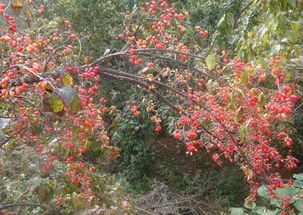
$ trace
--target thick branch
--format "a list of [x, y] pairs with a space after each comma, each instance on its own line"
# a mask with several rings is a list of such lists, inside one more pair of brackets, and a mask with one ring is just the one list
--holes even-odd
[[[186, 52], [179, 51], [171, 49], [164, 49], [150, 48], [146, 48], [144, 49], [137, 49], [131, 50], [135, 52], [133, 53], [139, 54], [155, 52], [163, 52], [177, 54], [183, 55], [195, 58], [201, 59], [205, 59], [205, 57], [204, 57]], [[130, 54], [130, 50], [128, 50], [124, 51], [118, 52], [101, 57], [91, 64], [82, 66], [82, 68], [86, 67], [90, 67], [95, 66], [101, 63], [110, 58], [116, 57], [119, 56], [128, 55]]]
[[177, 94], [183, 97], [187, 98], [187, 95], [181, 91], [168, 85], [158, 81], [154, 80], [149, 81], [147, 78], [145, 78], [128, 73], [112, 69], [108, 68], [101, 68], [101, 73], [107, 73], [130, 78], [147, 82], [149, 82], [158, 86], [176, 93]]

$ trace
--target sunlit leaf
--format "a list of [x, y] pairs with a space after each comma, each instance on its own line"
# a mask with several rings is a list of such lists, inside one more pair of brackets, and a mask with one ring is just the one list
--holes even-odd
[[294, 205], [298, 211], [303, 212], [303, 200], [302, 199], [298, 199], [298, 201], [297, 199]]
[[274, 210], [275, 211], [271, 210], [270, 210], [265, 207], [257, 207], [253, 210], [256, 214], [269, 215], [277, 215], [279, 211], [278, 209]]
[[274, 45], [271, 49], [271, 53], [272, 55], [276, 55], [280, 52], [281, 48], [281, 45], [279, 44]]
[[229, 98], [228, 108], [232, 109], [231, 110], [235, 109], [235, 101], [234, 94], [231, 94], [231, 96]]
[[264, 105], [266, 101], [266, 100], [265, 96], [263, 92], [261, 92], [258, 98], [259, 103], [262, 105]]
[[214, 69], [215, 67], [216, 59], [215, 55], [211, 54], [209, 55], [208, 55], [205, 61], [206, 61], [207, 68], [210, 70]]
[[236, 119], [238, 122], [242, 119], [243, 115], [243, 108], [241, 107], [240, 106], [236, 112]]
[[231, 208], [229, 209], [230, 215], [244, 215], [247, 213], [245, 213], [243, 208]]
[[294, 43], [298, 42], [299, 38], [300, 38], [300, 34], [298, 32], [291, 30], [287, 32], [287, 38], [288, 38], [290, 42]]
[[22, 8], [23, 6], [23, 0], [12, 0], [11, 3], [12, 8]]
[[57, 94], [51, 93], [52, 94], [48, 94], [48, 96], [47, 101], [51, 109], [54, 113], [58, 113], [64, 110], [64, 105], [62, 100], [61, 99]]
[[267, 195], [269, 191], [268, 192], [268, 188], [264, 185], [263, 185], [259, 187], [258, 191], [258, 195], [265, 198], [269, 196]]
[[292, 29], [297, 32], [301, 30], [302, 29], [302, 25], [298, 22], [293, 21], [292, 20], [290, 24]]
[[[250, 198], [246, 198], [245, 200], [244, 207], [247, 208], [252, 209], [256, 207], [256, 203]], [[248, 180], [250, 180], [249, 178]], [[252, 173], [252, 170], [251, 171]]]
[[217, 25], [217, 27], [220, 27], [225, 20], [226, 15], [224, 14], [218, 22]]
[[83, 63], [86, 64], [90, 63], [89, 62], [89, 57], [87, 56], [86, 55], [83, 59]]
[[248, 134], [248, 129], [249, 131], [248, 126], [248, 124], [241, 126], [239, 130], [240, 136], [240, 140], [243, 141], [245, 140]]
[[27, 8], [27, 7], [23, 9], [23, 12], [26, 18], [29, 18], [27, 19], [32, 20], [33, 16], [33, 14], [31, 10], [29, 9], [31, 8]]
[[300, 57], [293, 59], [289, 60], [295, 65], [298, 66], [302, 66], [303, 64], [303, 56], [300, 56]]
[[249, 71], [244, 71], [246, 72], [242, 72], [240, 75], [240, 80], [243, 85], [247, 85], [249, 81]]
[[66, 73], [62, 79], [63, 86], [71, 86], [75, 83], [73, 83], [73, 79], [71, 75], [67, 73]]
[[303, 182], [303, 173], [299, 174], [294, 174], [293, 177], [297, 180], [302, 180]]
[[12, 11], [18, 15], [19, 15], [21, 11], [23, 8], [23, 0], [12, 0], [11, 3], [11, 5]]

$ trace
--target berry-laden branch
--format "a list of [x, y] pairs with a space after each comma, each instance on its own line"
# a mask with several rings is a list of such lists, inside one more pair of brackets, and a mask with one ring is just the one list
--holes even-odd
[[[159, 87], [164, 87], [164, 88], [176, 93], [181, 96], [189, 100], [189, 96], [182, 92], [166, 84], [156, 81], [150, 80], [124, 72], [118, 71], [112, 69], [106, 68], [102, 68], [99, 75], [103, 76], [123, 81], [126, 81], [140, 86], [146, 88], [148, 91], [151, 86], [145, 83], [152, 83]], [[217, 125], [222, 127], [233, 143], [234, 143], [240, 157], [237, 159], [243, 159], [249, 167], [255, 176], [259, 175], [253, 163], [250, 159], [250, 156], [245, 153], [234, 137], [234, 134], [230, 131], [222, 124], [221, 124], [219, 119], [215, 118], [214, 119], [217, 123]], [[201, 129], [207, 134], [214, 138], [221, 143], [228, 146], [228, 142], [227, 142], [209, 130], [204, 126], [200, 125]], [[172, 105], [167, 99], [163, 100], [163, 96], [155, 94], [156, 96], [174, 110], [178, 112], [178, 108]], [[213, 114], [206, 105], [198, 102], [194, 100], [194, 104], [202, 106], [209, 114]], [[268, 182], [268, 176], [262, 172], [262, 179]], [[186, 114], [183, 112], [182, 114], [187, 117], [190, 117], [190, 114]], [[251, 145], [253, 143], [246, 142], [247, 145]], [[150, 91], [154, 94], [153, 90]], [[213, 140], [211, 143], [215, 143]], [[146, 81], [144, 82], [141, 81]]]
[[[150, 80], [144, 79], [144, 78], [127, 73], [107, 68], [102, 68], [99, 75], [103, 76], [123, 81], [126, 81], [146, 88], [146, 90], [150, 91], [156, 95], [159, 99], [165, 103], [176, 112], [181, 112], [178, 108], [173, 105], [166, 99], [163, 96], [153, 89], [152, 90], [148, 89], [152, 86], [145, 84], [147, 82], [152, 83], [159, 87], [162, 87], [176, 93], [176, 94], [185, 98], [185, 99], [189, 100], [189, 97], [185, 94], [183, 93], [179, 90], [157, 81]], [[256, 173], [255, 167], [254, 166], [250, 160], [250, 159], [244, 152], [235, 139], [233, 134], [223, 125], [216, 118], [214, 119], [218, 122], [218, 126], [221, 126], [235, 144], [240, 156], [245, 160], [245, 163], [249, 166], [252, 171]], [[218, 141], [225, 145], [227, 144], [226, 141], [225, 141], [202, 125], [200, 125], [201, 129], [207, 134], [214, 138]], [[208, 108], [207, 106], [202, 107], [210, 114], [211, 114], [211, 112]], [[183, 115], [188, 117], [190, 116], [183, 112], [180, 113]], [[197, 105], [202, 105], [202, 104], [195, 101], [193, 102]], [[267, 177], [265, 173], [262, 178], [267, 180]], [[252, 144], [250, 143], [245, 143], [248, 144]], [[141, 81], [145, 81], [145, 83], [143, 82]], [[210, 142], [214, 143], [213, 141]]]
[[[170, 73], [168, 79], [162, 78], [162, 81], [169, 81], [174, 76], [173, 86], [177, 85], [179, 77], [188, 76], [187, 80], [183, 80], [182, 92], [190, 101], [190, 105], [184, 108], [187, 115], [181, 118], [179, 125], [181, 129], [176, 130], [174, 138], [187, 141], [188, 151], [192, 153], [201, 147], [213, 153], [212, 159], [222, 166], [222, 156], [232, 162], [237, 161], [243, 163], [242, 168], [249, 182], [252, 186], [252, 199], [258, 188], [258, 175], [267, 178], [265, 174], [273, 167], [279, 168], [280, 164], [284, 164], [288, 169], [295, 168], [297, 160], [289, 155], [285, 158], [279, 154], [276, 148], [270, 145], [275, 141], [283, 140], [287, 147], [291, 147], [292, 141], [283, 126], [276, 126], [280, 120], [289, 120], [295, 103], [301, 99], [295, 95], [295, 86], [289, 86], [285, 79], [285, 74], [280, 68], [280, 57], [273, 58], [270, 64], [271, 69], [265, 70], [260, 66], [243, 62], [239, 59], [229, 61], [226, 53], [222, 52], [223, 63], [215, 63], [217, 57], [210, 55], [206, 58], [191, 52], [196, 51], [194, 47], [187, 46], [178, 38], [186, 38], [179, 35], [187, 32], [182, 23], [186, 18], [186, 14], [179, 14], [164, 1], [154, 2], [146, 2], [146, 7], [142, 8], [140, 13], [143, 18], [151, 18], [151, 20], [158, 20], [146, 25], [146, 29], [140, 28], [132, 31], [130, 27], [118, 38], [126, 40], [129, 45], [129, 49], [100, 58], [97, 63], [109, 58], [125, 55], [130, 55], [129, 62], [138, 67], [158, 68], [162, 66], [161, 60], [166, 60], [197, 72], [197, 67], [191, 66], [192, 63], [204, 68], [199, 62], [204, 61], [210, 71], [203, 72], [205, 79], [199, 79], [199, 75], [190, 73], [177, 69]], [[276, 183], [270, 188], [273, 189], [277, 186], [283, 186], [281, 181], [272, 174], [272, 180]], [[178, 25], [179, 31], [176, 36], [170, 32], [174, 25]], [[206, 34], [201, 27], [196, 27], [202, 37]], [[220, 81], [220, 75], [227, 76], [226, 83]], [[164, 78], [166, 70], [157, 71]], [[148, 74], [143, 77], [154, 77], [154, 75]], [[222, 69], [217, 65], [224, 66], [228, 69]], [[152, 29], [152, 33], [148, 35], [148, 30]], [[209, 132], [201, 133], [201, 129]], [[160, 51], [164, 55], [157, 55]], [[196, 88], [195, 81], [200, 88]], [[203, 123], [207, 126], [205, 130]]]

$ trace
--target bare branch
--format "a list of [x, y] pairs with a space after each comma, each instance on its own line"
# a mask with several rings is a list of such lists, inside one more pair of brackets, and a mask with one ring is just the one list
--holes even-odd
[[35, 203], [13, 203], [15, 204], [0, 205], [0, 210], [3, 210], [8, 208], [17, 207], [39, 207], [44, 209], [46, 208], [42, 205]]
[[130, 77], [120, 76], [112, 74], [105, 73], [101, 73], [101, 76], [110, 78], [118, 80], [125, 81], [135, 84], [136, 84], [147, 89], [148, 90], [152, 93], [160, 100], [169, 106], [170, 108], [178, 113], [181, 111], [180, 109], [175, 106], [170, 102], [169, 102], [167, 98], [166, 98], [156, 90], [155, 89], [151, 89], [149, 90], [150, 85], [143, 82]]

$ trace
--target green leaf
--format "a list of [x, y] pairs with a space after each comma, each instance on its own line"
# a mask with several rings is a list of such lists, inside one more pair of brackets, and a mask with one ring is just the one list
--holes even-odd
[[300, 56], [300, 57], [293, 59], [290, 60], [291, 62], [292, 63], [296, 66], [302, 66], [303, 64], [303, 56]]
[[292, 21], [291, 22], [290, 24], [292, 29], [293, 30], [297, 32], [298, 32], [302, 29], [302, 25], [298, 22]]
[[301, 180], [295, 180], [294, 182], [294, 186], [300, 188], [302, 188], [303, 186], [303, 181]]
[[264, 105], [266, 101], [266, 98], [263, 92], [261, 92], [258, 98], [259, 103], [262, 105]]
[[271, 55], [276, 55], [280, 52], [281, 48], [281, 45], [279, 44], [274, 45], [271, 49]]
[[274, 17], [270, 23], [270, 30], [273, 32], [275, 32], [279, 24], [279, 21], [277, 17]]
[[229, 209], [230, 215], [244, 215], [247, 213], [245, 213], [243, 208], [231, 208]]
[[276, 207], [280, 207], [281, 206], [279, 201], [276, 199], [270, 199], [270, 204]]
[[247, 70], [243, 72], [240, 74], [240, 80], [243, 85], [247, 85], [249, 81], [249, 76], [250, 72]]
[[279, 212], [279, 210], [277, 209], [273, 211], [268, 209], [265, 207], [257, 207], [253, 210], [254, 214], [267, 215], [277, 215]]
[[288, 31], [287, 32], [287, 37], [291, 43], [295, 43], [298, 42], [298, 41], [300, 37], [299, 33], [295, 31], [291, 30], [290, 30]]
[[292, 197], [297, 193], [297, 189], [295, 187], [291, 187], [285, 186], [285, 187], [281, 189], [279, 188], [275, 190], [275, 193], [282, 195], [287, 195], [291, 197]]
[[258, 195], [265, 198], [269, 198], [268, 194], [267, 196], [268, 190], [265, 185], [263, 185], [259, 187], [258, 191]]
[[234, 94], [231, 94], [231, 96], [229, 98], [228, 108], [232, 110], [235, 109], [235, 103], [234, 98]]
[[258, 33], [259, 34], [259, 38], [263, 38], [268, 31], [268, 28], [266, 27], [264, 27], [260, 29]]
[[294, 178], [297, 180], [302, 180], [303, 182], [303, 173], [299, 173], [301, 174], [294, 174], [293, 177]]
[[288, 38], [283, 38], [281, 41], [282, 44], [288, 44]]
[[303, 200], [302, 199], [298, 199], [298, 201], [297, 199], [294, 205], [298, 211], [303, 212]]
[[217, 27], [220, 27], [224, 21], [226, 16], [225, 13], [218, 22], [217, 25]]
[[245, 141], [246, 138], [248, 134], [248, 129], [249, 131], [248, 126], [248, 122], [247, 124], [240, 127], [239, 131], [240, 135], [240, 139], [242, 142]]
[[295, 0], [289, 0], [289, 2], [293, 8], [295, 8], [297, 4], [297, 1]]
[[216, 56], [213, 54], [211, 54], [207, 56], [206, 61], [207, 68], [210, 70], [214, 69], [215, 67]]
[[247, 35], [248, 38], [251, 38], [253, 36], [253, 32], [248, 32]]
[[236, 112], [236, 119], [238, 123], [242, 118], [243, 116], [243, 108], [241, 107], [240, 106]]

